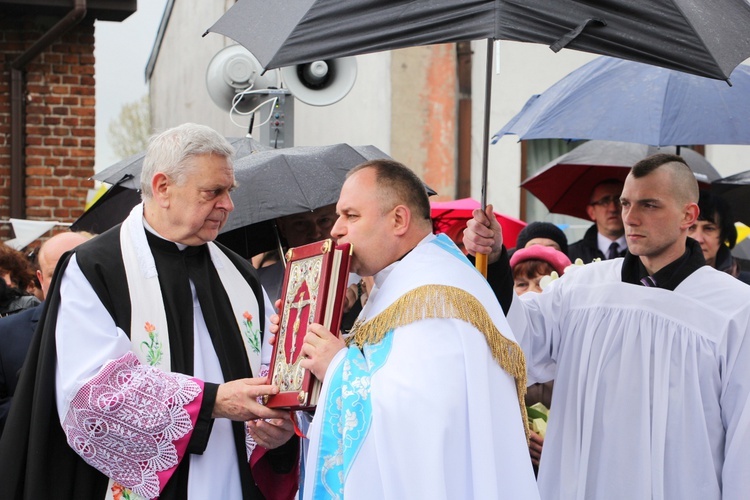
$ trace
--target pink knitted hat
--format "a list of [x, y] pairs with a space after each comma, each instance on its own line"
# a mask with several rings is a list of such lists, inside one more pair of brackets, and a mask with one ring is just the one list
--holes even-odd
[[514, 252], [510, 259], [511, 269], [518, 263], [529, 260], [540, 260], [549, 263], [558, 274], [562, 276], [566, 268], [571, 265], [570, 259], [563, 253], [554, 248], [541, 245], [533, 245], [528, 247], [519, 249]]

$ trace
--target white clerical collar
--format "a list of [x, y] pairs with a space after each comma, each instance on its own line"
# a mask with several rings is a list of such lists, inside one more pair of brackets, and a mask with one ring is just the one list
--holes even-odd
[[180, 251], [184, 250], [188, 245], [172, 241], [160, 235], [147, 221], [144, 216], [142, 219], [145, 229], [152, 234], [166, 241], [170, 241], [176, 245]]
[[599, 249], [605, 257], [608, 255], [609, 249], [612, 243], [615, 242], [618, 244], [618, 253], [624, 251], [626, 247], [626, 239], [624, 234], [619, 238], [615, 240], [610, 239], [600, 233], [597, 232], [597, 244]]

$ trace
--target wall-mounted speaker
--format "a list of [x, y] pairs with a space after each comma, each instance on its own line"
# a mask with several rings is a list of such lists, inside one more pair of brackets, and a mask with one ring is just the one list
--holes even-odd
[[280, 76], [278, 70], [271, 70], [263, 74], [263, 68], [256, 58], [241, 45], [231, 45], [221, 50], [213, 57], [208, 66], [206, 74], [206, 85], [211, 99], [221, 108], [228, 111], [232, 109], [235, 98], [237, 94], [249, 89], [250, 93], [244, 93], [236, 104], [235, 109], [240, 112], [246, 113], [258, 106], [267, 97], [252, 91], [280, 87]]
[[355, 57], [348, 57], [339, 59], [321, 60], [306, 64], [285, 67], [281, 69], [282, 80], [294, 97], [305, 103], [316, 106], [324, 106], [332, 104], [340, 100], [347, 95], [355, 83], [357, 72], [357, 66]]

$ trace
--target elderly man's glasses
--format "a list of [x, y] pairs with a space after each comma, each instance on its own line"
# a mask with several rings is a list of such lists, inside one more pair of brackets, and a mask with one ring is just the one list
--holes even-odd
[[603, 207], [607, 207], [611, 204], [615, 204], [615, 207], [620, 207], [621, 205], [619, 196], [609, 195], [611, 196], [606, 196], [598, 200], [590, 202], [590, 205]]

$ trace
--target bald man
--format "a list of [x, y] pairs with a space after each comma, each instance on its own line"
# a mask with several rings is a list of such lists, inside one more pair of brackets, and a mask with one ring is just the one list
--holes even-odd
[[[18, 380], [18, 375], [43, 308], [43, 304], [0, 319], [0, 436], [3, 430]], [[72, 232], [64, 232], [50, 238], [41, 246], [39, 254], [39, 269], [37, 275], [45, 298], [58, 261], [63, 254], [89, 239], [85, 234]]]
[[[686, 235], [698, 216], [698, 183], [680, 156], [658, 154], [637, 163], [628, 174], [620, 200], [628, 247], [626, 257], [573, 267], [541, 293], [512, 299], [507, 319], [527, 356], [528, 383], [555, 380], [552, 411], [541, 460], [538, 480], [542, 499], [580, 499], [584, 498], [713, 500], [746, 498], [750, 489], [750, 383], [750, 333], [750, 287], [705, 264], [700, 246]], [[470, 252], [490, 253], [492, 280], [508, 281], [501, 275], [510, 273], [499, 227], [478, 210], [465, 233], [465, 245]]]

